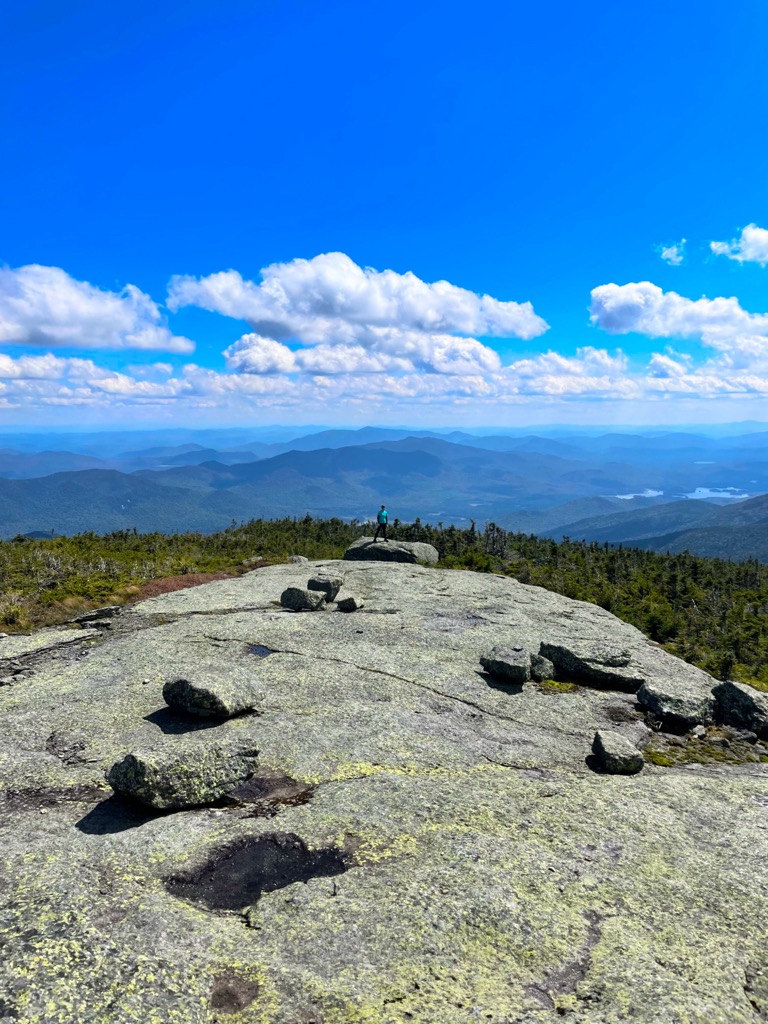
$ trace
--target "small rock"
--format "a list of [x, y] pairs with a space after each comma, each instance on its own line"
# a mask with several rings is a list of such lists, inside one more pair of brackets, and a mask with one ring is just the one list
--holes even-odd
[[280, 603], [282, 607], [295, 611], [313, 611], [320, 610], [325, 607], [326, 600], [324, 594], [312, 590], [295, 587], [289, 587], [281, 593]]
[[226, 719], [254, 710], [260, 696], [248, 682], [228, 679], [200, 682], [180, 678], [166, 683], [163, 688], [163, 697], [169, 706], [200, 717], [213, 717]]
[[714, 689], [716, 704], [716, 718], [721, 723], [753, 732], [762, 738], [768, 738], [768, 693], [764, 693], [742, 683], [731, 680], [719, 684]]
[[6, 632], [0, 632], [0, 639], [3, 638], [7, 637], [10, 635]]
[[307, 586], [309, 590], [323, 593], [327, 602], [331, 602], [335, 600], [337, 595], [343, 584], [343, 578], [339, 576], [318, 576], [309, 579]]
[[112, 619], [106, 618], [102, 619], [95, 619], [90, 622], [90, 626], [93, 628], [103, 630], [111, 630], [113, 627]]
[[640, 771], [644, 765], [644, 760], [642, 755], [632, 743], [622, 735], [614, 731], [600, 730], [595, 733], [592, 748], [593, 752], [601, 768], [606, 772], [612, 774], [634, 774]]
[[353, 612], [364, 607], [364, 600], [359, 596], [352, 594], [346, 594], [336, 602], [337, 610], [344, 612]]
[[750, 730], [736, 728], [732, 726], [724, 726], [723, 731], [724, 735], [730, 740], [743, 743], [753, 744], [757, 742], [757, 734]]
[[538, 682], [549, 679], [555, 679], [555, 667], [553, 663], [542, 655], [531, 653], [530, 659], [531, 661], [531, 677]]
[[690, 731], [690, 736], [694, 739], [703, 739], [706, 735], [706, 728], [701, 725], [695, 725]]
[[297, 564], [306, 563], [310, 560], [304, 556], [295, 554], [288, 557], [288, 562], [292, 564]]
[[480, 661], [484, 669], [491, 675], [507, 681], [520, 683], [531, 679], [531, 655], [529, 650], [522, 646], [495, 646], [488, 654], [481, 657]]
[[253, 774], [256, 752], [239, 753], [216, 746], [190, 745], [170, 752], [141, 751], [129, 754], [112, 766], [107, 775], [107, 781], [117, 793], [129, 797], [158, 810], [173, 810], [211, 804], [222, 798], [233, 786]]
[[89, 611], [75, 617], [74, 621], [78, 623], [95, 623], [100, 619], [110, 618], [118, 614], [121, 610], [121, 606], [117, 605], [113, 605]]

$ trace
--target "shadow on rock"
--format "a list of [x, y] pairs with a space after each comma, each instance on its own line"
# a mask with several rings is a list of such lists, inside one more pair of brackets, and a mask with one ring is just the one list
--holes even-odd
[[221, 719], [204, 718], [190, 714], [168, 707], [164, 707], [144, 716], [144, 720], [156, 725], [163, 733], [176, 735], [213, 728], [221, 724]]
[[156, 818], [165, 816], [166, 812], [158, 812], [134, 802], [113, 795], [98, 804], [74, 825], [79, 831], [89, 835], [100, 835], [115, 834], [139, 827]]
[[523, 692], [525, 685], [521, 682], [515, 682], [503, 679], [485, 672], [480, 671], [476, 673], [489, 687], [509, 695], [517, 695]]

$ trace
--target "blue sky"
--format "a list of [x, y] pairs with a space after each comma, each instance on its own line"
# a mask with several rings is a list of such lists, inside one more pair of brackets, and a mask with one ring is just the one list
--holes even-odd
[[768, 418], [768, 192], [766, 188], [768, 81], [762, 70], [768, 11], [762, 0], [646, 3], [641, 9], [607, 2], [580, 4], [298, 2], [68, 4], [31, 1], [0, 14], [0, 177], [0, 420], [8, 425], [331, 423], [400, 422], [470, 426], [533, 423], [699, 423]]

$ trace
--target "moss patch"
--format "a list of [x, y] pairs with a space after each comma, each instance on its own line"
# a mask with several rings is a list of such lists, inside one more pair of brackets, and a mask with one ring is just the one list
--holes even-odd
[[540, 691], [551, 693], [570, 693], [575, 692], [579, 689], [576, 683], [565, 681], [560, 681], [552, 679], [546, 679], [541, 681], [537, 684]]
[[[669, 767], [686, 764], [740, 764], [753, 763], [758, 760], [752, 744], [728, 738], [721, 729], [715, 728], [707, 729], [707, 734], [699, 739], [689, 738], [684, 747], [668, 743], [661, 734], [655, 735], [644, 753], [647, 762], [662, 767]], [[760, 761], [768, 760], [765, 756], [759, 756]]]

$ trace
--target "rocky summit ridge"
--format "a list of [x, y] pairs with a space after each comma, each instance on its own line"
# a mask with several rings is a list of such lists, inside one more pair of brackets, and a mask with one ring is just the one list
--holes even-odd
[[[90, 622], [0, 641], [0, 1023], [5, 1024], [397, 1024], [414, 1022], [520, 1024], [751, 1024], [768, 1019], [768, 750], [768, 701], [755, 690], [716, 680], [674, 658], [604, 610], [501, 577], [404, 563], [349, 560], [281, 565], [156, 598]], [[300, 613], [280, 603], [290, 589], [321, 596]]]

